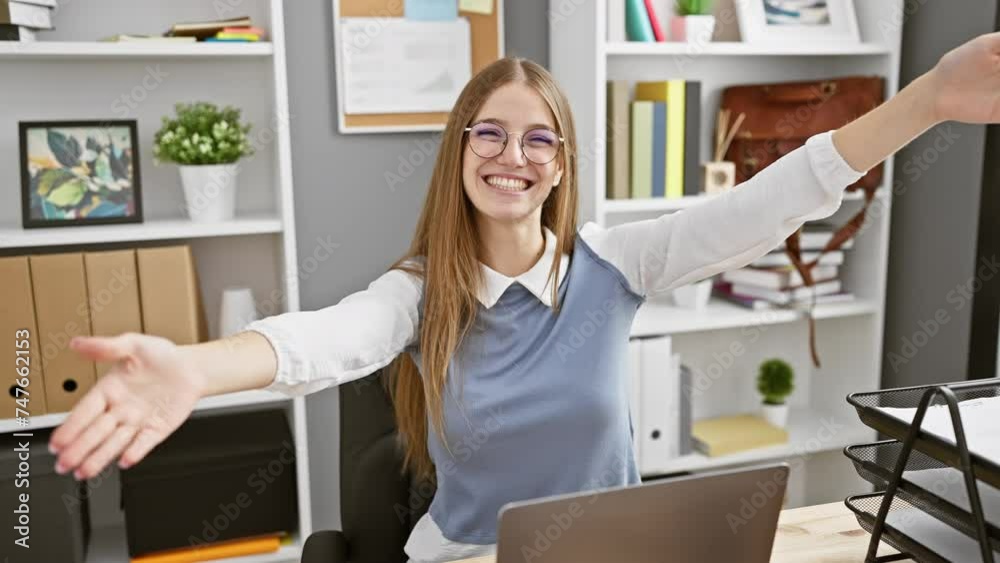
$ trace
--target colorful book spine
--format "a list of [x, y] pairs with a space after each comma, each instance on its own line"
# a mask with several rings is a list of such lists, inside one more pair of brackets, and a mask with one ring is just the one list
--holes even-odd
[[664, 198], [666, 187], [666, 164], [667, 104], [662, 102], [653, 102], [653, 109], [652, 130], [653, 134], [652, 149], [652, 161], [651, 172], [652, 182], [651, 193], [652, 197]]
[[630, 118], [629, 114], [630, 104], [629, 91], [632, 83], [626, 81], [607, 81], [607, 113], [606, 117], [607, 125], [606, 129], [607, 139], [607, 167], [606, 178], [608, 199], [628, 199], [630, 194], [629, 145]]
[[655, 41], [660, 42], [665, 42], [666, 38], [658, 19], [656, 11], [653, 4], [653, 0], [644, 0], [645, 7]]
[[644, 0], [622, 0], [626, 2], [626, 36], [629, 41], [652, 42], [654, 37], [649, 18], [648, 13], [645, 7]]
[[668, 97], [667, 110], [667, 159], [666, 198], [678, 198], [683, 197], [684, 176], [685, 132], [685, 80], [673, 79], [667, 82]]
[[631, 198], [648, 198], [652, 196], [652, 134], [653, 109], [654, 101], [636, 101], [632, 103], [631, 122], [631, 141], [630, 145], [631, 165]]
[[259, 35], [251, 33], [237, 32], [218, 32], [215, 37], [221, 39], [242, 39], [250, 41], [258, 41], [260, 37]]
[[685, 114], [684, 147], [683, 196], [697, 196], [701, 191], [701, 163], [700, 152], [701, 142], [700, 138], [701, 132], [701, 81], [685, 81]]

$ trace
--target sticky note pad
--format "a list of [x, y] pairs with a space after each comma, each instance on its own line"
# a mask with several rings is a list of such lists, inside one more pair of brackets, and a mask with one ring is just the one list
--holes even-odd
[[456, 0], [405, 0], [404, 11], [405, 18], [413, 20], [429, 21], [452, 20], [458, 18], [458, 8]]
[[493, 11], [493, 0], [459, 0], [459, 8], [464, 11], [473, 12], [483, 14], [491, 14]]

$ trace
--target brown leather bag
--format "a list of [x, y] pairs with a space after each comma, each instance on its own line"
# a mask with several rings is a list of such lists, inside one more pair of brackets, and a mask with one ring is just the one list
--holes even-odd
[[[745, 181], [786, 154], [801, 146], [813, 135], [840, 127], [873, 109], [884, 101], [885, 80], [878, 76], [852, 76], [822, 80], [732, 86], [723, 90], [720, 108], [729, 110], [733, 116], [746, 115], [724, 158], [735, 163], [737, 183]], [[860, 211], [836, 231], [820, 255], [838, 249], [858, 232], [883, 177], [883, 164], [879, 163], [847, 190], [864, 190], [864, 203]], [[799, 241], [800, 231], [796, 231], [786, 241], [785, 250], [807, 286], [814, 285], [810, 270], [818, 264], [819, 257], [807, 263], [802, 262]], [[815, 327], [811, 306], [808, 312], [810, 348], [814, 365], [820, 365], [815, 342]]]

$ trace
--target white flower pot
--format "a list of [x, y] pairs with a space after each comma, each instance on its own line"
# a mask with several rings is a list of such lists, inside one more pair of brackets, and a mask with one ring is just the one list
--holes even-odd
[[673, 290], [673, 300], [677, 306], [687, 308], [698, 310], [702, 310], [708, 305], [712, 290], [713, 284], [712, 279], [707, 279], [702, 281], [684, 286], [679, 287]]
[[179, 170], [185, 198], [185, 206], [191, 220], [197, 222], [218, 222], [231, 220], [235, 213], [235, 199], [237, 187], [238, 163], [213, 165], [180, 165]]
[[781, 428], [785, 428], [787, 423], [789, 409], [787, 404], [776, 405], [762, 404], [762, 416], [767, 422], [776, 427]]
[[691, 15], [689, 16], [674, 16], [671, 20], [671, 35], [670, 39], [674, 41], [704, 44], [712, 41], [715, 24], [715, 17], [712, 15]]

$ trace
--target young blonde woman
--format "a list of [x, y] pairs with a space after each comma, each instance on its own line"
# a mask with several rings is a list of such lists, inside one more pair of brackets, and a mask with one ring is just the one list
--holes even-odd
[[509, 501], [639, 482], [632, 449], [624, 366], [630, 325], [637, 308], [646, 299], [727, 269], [741, 267], [774, 248], [805, 221], [827, 217], [839, 207], [844, 188], [926, 129], [945, 120], [984, 123], [1000, 121], [1000, 34], [989, 34], [957, 47], [886, 103], [840, 129], [819, 134], [735, 190], [686, 211], [606, 229], [590, 223], [577, 230], [577, 140], [567, 99], [544, 68], [522, 59], [501, 59], [478, 73], [461, 92], [444, 131], [429, 190], [410, 250], [399, 262], [365, 289], [319, 311], [290, 313], [257, 321], [234, 338], [181, 347], [164, 339], [140, 334], [73, 339], [72, 348], [89, 359], [116, 364], [79, 403], [50, 439], [59, 470], [87, 479], [118, 458], [119, 467], [133, 466], [183, 422], [200, 397], [259, 388], [300, 395], [357, 379], [393, 363], [395, 408], [410, 468], [437, 477], [438, 490], [427, 516], [418, 523], [405, 549], [413, 561], [444, 561], [492, 552], [498, 508]]

